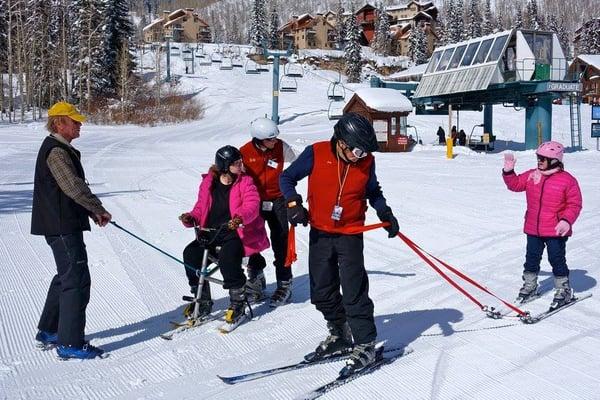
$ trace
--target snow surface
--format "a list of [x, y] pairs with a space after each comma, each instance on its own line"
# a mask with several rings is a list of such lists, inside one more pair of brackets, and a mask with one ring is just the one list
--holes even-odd
[[398, 90], [386, 88], [373, 88], [369, 87], [367, 88], [361, 88], [355, 91], [355, 95], [361, 98], [369, 108], [383, 112], [410, 112], [413, 110], [412, 103], [405, 96], [398, 92]]
[[597, 69], [600, 69], [600, 55], [596, 55], [585, 54], [581, 55], [580, 54], [577, 58], [581, 59], [581, 60]]
[[[111, 354], [106, 360], [58, 362], [54, 352], [41, 352], [33, 345], [37, 322], [55, 266], [50, 250], [43, 238], [29, 235], [33, 172], [36, 153], [46, 133], [43, 124], [0, 125], [0, 399], [292, 399], [336, 376], [343, 363], [328, 364], [228, 387], [216, 377], [278, 366], [299, 360], [326, 336], [325, 323], [310, 301], [307, 260], [308, 228], [297, 229], [298, 262], [294, 266], [294, 302], [273, 311], [264, 306], [255, 308], [256, 319], [228, 335], [219, 334], [216, 321], [167, 342], [159, 338], [182, 313], [181, 297], [188, 289], [183, 267], [112, 226], [96, 228], [85, 234], [92, 280], [92, 293], [87, 315], [87, 338]], [[592, 292], [594, 296], [538, 324], [526, 327], [515, 319], [491, 320], [446, 282], [398, 239], [389, 239], [383, 230], [365, 233], [365, 257], [379, 338], [391, 346], [405, 343], [415, 350], [411, 355], [327, 394], [326, 399], [600, 399], [600, 304], [597, 284], [600, 228], [600, 155], [590, 134], [590, 107], [583, 106], [584, 147], [588, 150], [565, 154], [565, 166], [580, 182], [585, 206], [567, 246], [572, 285], [577, 292]], [[513, 299], [518, 289], [526, 244], [522, 224], [526, 196], [506, 190], [501, 178], [503, 150], [515, 151], [518, 172], [535, 166], [534, 151], [524, 151], [524, 112], [495, 106], [496, 153], [485, 154], [458, 147], [452, 160], [445, 159], [445, 148], [435, 145], [437, 126], [448, 126], [448, 116], [408, 116], [424, 144], [409, 153], [377, 153], [378, 178], [404, 233], [422, 247], [473, 277], [503, 298]], [[194, 236], [176, 218], [194, 205], [200, 176], [212, 163], [216, 149], [225, 144], [241, 145], [248, 140], [248, 122], [271, 111], [271, 75], [245, 75], [242, 70], [222, 71], [213, 65], [199, 74], [180, 78], [184, 90], [206, 105], [205, 119], [173, 126], [154, 127], [84, 125], [75, 146], [81, 150], [88, 181], [119, 224], [177, 257]], [[318, 70], [298, 80], [298, 93], [280, 93], [281, 137], [299, 151], [312, 142], [330, 138], [334, 122], [327, 119], [327, 85], [338, 74]], [[553, 106], [554, 139], [569, 145], [568, 106]], [[462, 112], [459, 126], [468, 132], [482, 121], [482, 113]], [[212, 285], [216, 310], [228, 306], [226, 291]], [[550, 302], [551, 293], [524, 308], [536, 313], [545, 309]], [[550, 267], [544, 257], [541, 280], [543, 290], [551, 289]], [[467, 286], [483, 303], [499, 307], [499, 302]], [[274, 291], [274, 267], [266, 268], [268, 292]], [[183, 75], [184, 62], [174, 56], [173, 73]], [[374, 211], [368, 210], [368, 222], [377, 222]], [[298, 187], [305, 194], [306, 181]], [[270, 264], [273, 254], [264, 252]]]

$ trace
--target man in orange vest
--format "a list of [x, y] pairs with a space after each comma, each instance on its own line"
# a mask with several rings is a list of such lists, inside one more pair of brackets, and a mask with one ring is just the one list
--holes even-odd
[[[261, 199], [261, 215], [269, 226], [271, 243], [274, 255], [274, 264], [276, 271], [277, 288], [270, 299], [270, 307], [277, 307], [290, 301], [292, 290], [292, 273], [291, 266], [284, 266], [287, 252], [288, 225], [286, 203], [279, 186], [279, 178], [285, 162], [291, 162], [296, 159], [296, 155], [289, 145], [278, 137], [279, 133], [278, 127], [272, 120], [263, 117], [255, 120], [251, 123], [250, 132], [253, 139], [240, 148], [247, 173], [253, 178]], [[257, 301], [263, 297], [263, 291], [266, 285], [263, 269], [267, 266], [262, 254], [258, 253], [250, 257], [248, 264], [248, 279], [246, 283], [246, 294], [252, 300]]]
[[[379, 148], [372, 124], [365, 118], [355, 113], [347, 113], [337, 122], [331, 140], [319, 142], [305, 148], [296, 161], [282, 173], [280, 180], [281, 188], [288, 203], [288, 218], [291, 224], [311, 225], [309, 237], [309, 265], [311, 301], [324, 316], [330, 334], [313, 352], [306, 356], [306, 360], [317, 360], [336, 354], [350, 352], [354, 337], [354, 349], [340, 375], [345, 376], [361, 370], [376, 360], [375, 340], [377, 335], [373, 313], [373, 303], [368, 295], [368, 279], [364, 264], [363, 245], [363, 234], [344, 234], [344, 228], [364, 226], [366, 208], [366, 199], [375, 210], [380, 220], [391, 223], [386, 229], [390, 238], [397, 236], [399, 229], [398, 223], [384, 197], [376, 176], [374, 157], [371, 153]], [[308, 175], [308, 202], [310, 213], [302, 204], [302, 197], [295, 191], [296, 183]]]

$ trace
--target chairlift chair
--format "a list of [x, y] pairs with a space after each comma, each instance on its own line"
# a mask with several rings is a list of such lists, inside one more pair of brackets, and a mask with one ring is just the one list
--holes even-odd
[[244, 67], [244, 64], [242, 60], [239, 56], [236, 56], [232, 58], [232, 66], [235, 68], [240, 68]]
[[249, 58], [246, 62], [245, 67], [245, 73], [248, 74], [259, 74], [260, 72], [258, 71], [257, 64], [256, 62], [250, 59]]
[[212, 53], [211, 57], [211, 61], [214, 63], [221, 63], [223, 58], [220, 52], [216, 51]]
[[345, 100], [345, 88], [340, 81], [335, 81], [330, 83], [328, 88], [327, 95], [328, 99], [334, 101], [341, 101]]
[[268, 64], [257, 64], [257, 71], [260, 72], [268, 72], [270, 71], [269, 66]]
[[280, 80], [280, 92], [297, 92], [298, 85], [295, 77], [291, 77], [286, 75], [283, 75]]
[[343, 110], [345, 106], [345, 103], [341, 101], [331, 100], [329, 104], [328, 111], [328, 118], [331, 120], [336, 120], [340, 119], [343, 115]]
[[219, 68], [221, 70], [231, 70], [233, 69], [232, 60], [230, 57], [223, 57], [222, 60], [221, 64]]
[[284, 72], [285, 76], [297, 78], [302, 78], [303, 76], [303, 72], [304, 72], [301, 66], [297, 64], [293, 63], [287, 63], [284, 68]]

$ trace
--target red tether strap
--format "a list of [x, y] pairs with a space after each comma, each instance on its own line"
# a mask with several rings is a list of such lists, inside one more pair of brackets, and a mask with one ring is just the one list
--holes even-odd
[[[510, 303], [502, 299], [474, 280], [450, 265], [424, 250], [405, 235], [399, 232], [398, 237], [407, 244], [408, 247], [418, 255], [431, 267], [449, 283], [467, 297], [481, 309], [486, 307], [482, 304], [432, 262], [428, 256], [441, 264], [456, 275], [469, 283], [500, 301], [509, 308], [524, 317], [526, 313]], [[322, 230], [332, 233], [349, 234], [357, 234], [383, 227], [389, 226], [389, 222], [380, 223], [362, 226], [342, 227], [333, 229], [328, 227]], [[290, 226], [288, 238], [288, 251], [286, 259], [286, 266], [290, 266], [297, 258], [295, 247], [295, 230], [293, 226]], [[318, 230], [319, 226], [312, 225]]]
[[423, 258], [426, 262], [430, 263], [430, 261], [427, 261], [420, 251], [424, 252], [426, 254], [441, 264], [449, 270], [464, 280], [500, 301], [505, 305], [520, 315], [526, 316], [526, 313], [515, 306], [499, 297], [483, 286], [471, 278], [428, 252], [424, 250], [403, 234], [399, 232], [398, 237], [402, 240], [412, 249]]

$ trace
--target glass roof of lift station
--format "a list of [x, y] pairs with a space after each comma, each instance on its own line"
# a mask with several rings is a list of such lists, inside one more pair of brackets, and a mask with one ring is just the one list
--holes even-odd
[[513, 31], [504, 31], [489, 35], [441, 47], [435, 50], [430, 60], [417, 89], [414, 97], [425, 97], [486, 89], [499, 66], [499, 62]]

